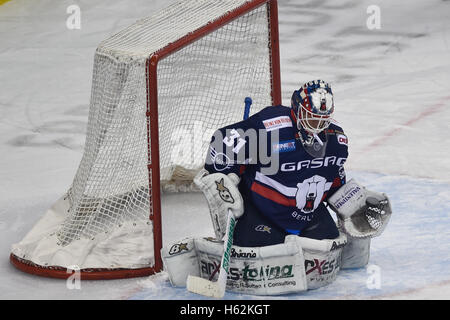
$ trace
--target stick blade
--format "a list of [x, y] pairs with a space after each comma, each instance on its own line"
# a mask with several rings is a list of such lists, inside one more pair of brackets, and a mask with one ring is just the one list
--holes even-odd
[[217, 298], [223, 298], [225, 291], [217, 282], [213, 282], [199, 277], [189, 275], [187, 279], [187, 290], [194, 293], [206, 296]]

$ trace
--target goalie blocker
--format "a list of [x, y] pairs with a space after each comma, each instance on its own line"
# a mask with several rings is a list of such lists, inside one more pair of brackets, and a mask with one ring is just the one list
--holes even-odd
[[[246, 247], [232, 246], [230, 265], [226, 289], [230, 291], [255, 295], [277, 295], [304, 291], [308, 289], [314, 289], [328, 284], [334, 281], [340, 269], [341, 252], [347, 241], [346, 234], [340, 234], [339, 238], [332, 240], [315, 240], [291, 235], [287, 236], [283, 244], [261, 247]], [[218, 270], [223, 252], [223, 242], [210, 238], [188, 238], [165, 247], [161, 250], [165, 269], [168, 273], [170, 281], [173, 286], [185, 286], [188, 275], [196, 276], [213, 281], [217, 280]]]

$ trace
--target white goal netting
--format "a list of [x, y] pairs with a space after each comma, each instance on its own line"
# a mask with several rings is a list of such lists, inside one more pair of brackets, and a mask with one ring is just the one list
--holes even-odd
[[153, 16], [139, 21], [101, 43], [95, 53], [90, 109], [84, 154], [72, 185], [65, 197], [57, 202], [21, 243], [14, 245], [12, 253], [19, 258], [40, 266], [63, 266], [75, 265], [81, 268], [142, 268], [154, 265], [152, 224], [149, 218], [152, 207], [150, 194], [153, 188], [180, 189], [190, 184], [194, 175], [203, 165], [211, 136], [216, 129], [241, 120], [244, 112], [244, 100], [248, 95], [253, 99], [252, 114], [271, 104], [271, 82], [269, 8], [267, 4], [262, 5], [166, 57], [159, 62], [157, 70], [161, 187], [149, 184], [149, 145], [146, 113], [148, 98], [146, 64], [152, 54], [248, 2], [243, 0], [190, 0], [177, 2]]

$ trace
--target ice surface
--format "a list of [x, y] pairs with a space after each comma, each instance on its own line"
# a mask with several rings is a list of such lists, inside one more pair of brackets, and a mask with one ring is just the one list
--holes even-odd
[[[450, 137], [448, 133], [450, 120], [450, 1], [379, 0], [375, 3], [381, 8], [381, 30], [369, 30], [365, 24], [369, 16], [366, 10], [374, 1], [347, 0], [337, 1], [281, 0], [279, 6], [283, 103], [288, 106], [292, 91], [305, 81], [321, 78], [331, 82], [335, 93], [336, 117], [349, 136], [350, 154], [346, 167], [349, 175], [372, 189], [385, 192], [390, 196], [394, 213], [384, 234], [372, 241], [371, 257], [368, 268], [342, 271], [336, 282], [327, 287], [276, 299], [450, 299]], [[11, 244], [19, 241], [42, 215], [70, 186], [82, 155], [89, 102], [94, 52], [100, 41], [145, 16], [151, 15], [171, 1], [130, 0], [126, 2], [97, 1], [76, 1], [81, 9], [81, 30], [69, 30], [66, 26], [67, 8], [73, 1], [27, 0], [13, 0], [0, 6], [0, 257], [0, 299], [203, 299], [182, 289], [170, 287], [164, 273], [149, 278], [93, 282], [83, 280], [81, 290], [68, 290], [65, 281], [35, 277], [16, 270], [7, 260]], [[163, 215], [164, 241], [176, 240], [185, 236], [212, 235], [206, 203], [201, 195], [192, 193], [178, 195], [168, 194], [163, 196]], [[372, 268], [380, 271], [380, 288], [372, 289], [367, 284]], [[258, 299], [257, 297], [227, 293], [225, 299]]]

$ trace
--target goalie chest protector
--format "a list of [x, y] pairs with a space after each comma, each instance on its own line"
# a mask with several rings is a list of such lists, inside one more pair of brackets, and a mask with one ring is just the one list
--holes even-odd
[[316, 149], [317, 153], [306, 150], [301, 141], [297, 127], [295, 117], [291, 109], [283, 106], [272, 106], [264, 109], [245, 120], [217, 130], [212, 139], [209, 153], [206, 160], [205, 169], [211, 173], [220, 172], [226, 174], [233, 172], [241, 177], [240, 189], [266, 217], [276, 225], [292, 234], [300, 234], [302, 229], [321, 211], [326, 209], [323, 202], [345, 183], [345, 172], [343, 167], [348, 155], [347, 138], [342, 128], [333, 123], [319, 135], [324, 145], [316, 141], [310, 148]]

